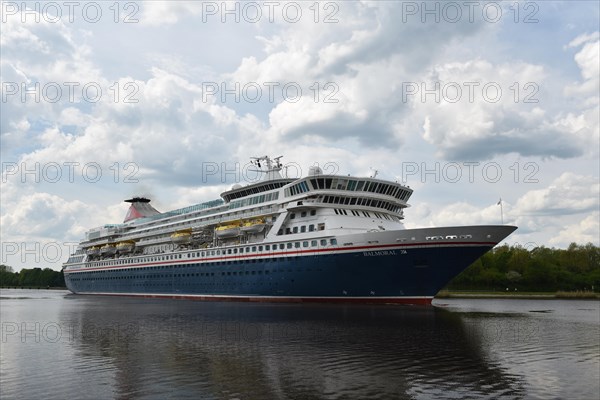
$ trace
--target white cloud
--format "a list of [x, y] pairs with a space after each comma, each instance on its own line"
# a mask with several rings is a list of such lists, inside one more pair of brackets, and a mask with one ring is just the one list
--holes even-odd
[[[545, 92], [540, 89], [548, 85], [548, 74], [542, 66], [519, 62], [496, 65], [484, 60], [473, 60], [467, 62], [445, 64], [434, 68], [418, 89], [418, 94], [412, 98], [417, 112], [423, 113], [426, 124], [423, 137], [438, 148], [439, 156], [448, 159], [486, 159], [498, 154], [516, 153], [525, 156], [572, 158], [587, 152], [590, 138], [594, 138], [594, 126], [586, 123], [586, 114], [548, 115], [541, 99], [547, 99]], [[433, 94], [427, 94], [424, 90], [431, 90]]]
[[78, 216], [84, 215], [90, 211], [90, 207], [80, 201], [67, 201], [60, 197], [46, 193], [37, 192], [24, 195], [12, 200], [17, 205], [2, 215], [2, 230], [6, 233], [10, 232], [12, 237], [30, 238], [51, 238], [57, 232], [65, 232], [67, 238], [76, 239], [84, 232], [85, 227], [80, 225], [77, 220]]
[[568, 44], [567, 48], [580, 47], [582, 44], [590, 42], [597, 42], [600, 37], [600, 32], [597, 31], [589, 34], [583, 34], [578, 36], [574, 39]]
[[554, 215], [577, 214], [584, 212], [590, 212], [595, 209], [600, 205], [600, 184], [597, 177], [579, 175], [572, 173], [563, 173], [551, 183], [548, 187], [543, 189], [530, 191], [518, 199], [512, 214], [516, 215], [522, 215], [526, 216], [539, 215]]
[[577, 64], [580, 69], [583, 82], [570, 85], [565, 88], [565, 94], [568, 96], [575, 96], [580, 95], [584, 96], [585, 102], [591, 106], [596, 106], [596, 111], [599, 104], [600, 82], [600, 48], [599, 31], [593, 34], [579, 36], [570, 43], [568, 47], [581, 47], [578, 53], [576, 53], [574, 58]]
[[[437, 211], [433, 211], [433, 208], [428, 204], [419, 204], [413, 209], [409, 209], [406, 213], [411, 215], [406, 225], [409, 228], [444, 226], [478, 225], [495, 224], [500, 224], [501, 215], [499, 206], [494, 204], [482, 207], [463, 202], [459, 202], [446, 205]], [[505, 202], [505, 212], [509, 208]]]
[[592, 213], [575, 223], [568, 225], [559, 231], [557, 235], [553, 236], [548, 242], [552, 245], [562, 247], [566, 247], [571, 243], [584, 244], [590, 242], [596, 245], [598, 245], [600, 241], [600, 213], [596, 211]]
[[142, 13], [140, 20], [143, 24], [154, 25], [168, 25], [177, 23], [182, 18], [189, 16], [195, 16], [200, 14], [203, 8], [202, 3], [204, 2], [194, 1], [178, 1], [174, 2], [170, 1], [152, 1], [143, 3]]
[[[98, 83], [104, 94], [96, 104], [85, 100], [77, 89], [72, 100], [65, 94], [56, 102], [22, 101], [18, 94], [3, 101], [0, 122], [3, 160], [27, 165], [78, 162], [75, 182], [52, 183], [23, 180], [21, 175], [2, 176], [2, 240], [22, 240], [30, 233], [40, 240], [79, 238], [85, 229], [108, 222], [121, 222], [126, 205], [121, 201], [131, 195], [147, 193], [161, 211], [215, 198], [236, 179], [203, 174], [204, 163], [244, 163], [250, 155], [285, 155], [284, 162], [297, 162], [304, 171], [315, 162], [334, 169], [335, 173], [369, 175], [377, 168], [382, 178], [394, 180], [401, 173], [403, 161], [438, 162], [445, 159], [505, 161], [502, 167], [542, 160], [548, 164], [535, 177], [551, 185], [516, 185], [504, 180], [492, 188], [480, 183], [430, 187], [417, 182], [413, 208], [407, 210], [407, 226], [449, 225], [499, 222], [500, 212], [493, 199], [503, 193], [505, 222], [520, 225], [517, 234], [537, 242], [566, 243], [566, 235], [586, 239], [594, 234], [593, 214], [598, 206], [598, 34], [574, 23], [571, 36], [559, 43], [522, 40], [528, 29], [555, 29], [544, 24], [518, 25], [481, 21], [422, 23], [420, 15], [402, 15], [403, 2], [337, 2], [336, 23], [321, 23], [327, 12], [321, 7], [320, 22], [315, 24], [309, 2], [302, 3], [304, 19], [294, 24], [279, 17], [272, 23], [263, 18], [259, 23], [221, 23], [220, 13], [204, 23], [201, 2], [144, 2], [138, 24], [114, 24], [110, 19], [99, 24], [39, 23], [22, 23], [18, 14], [2, 26], [1, 82], [32, 84], [54, 82]], [[296, 82], [304, 92], [298, 103], [284, 102], [279, 91], [273, 102], [264, 93], [259, 103], [220, 101], [219, 96], [203, 98], [203, 82], [235, 83]], [[504, 92], [498, 103], [482, 101], [421, 101], [420, 94], [404, 97], [407, 82], [426, 83], [429, 89], [438, 80], [442, 85], [449, 82], [497, 82]], [[98, 161], [104, 172], [103, 180], [93, 185], [81, 180], [81, 165]], [[336, 83], [335, 103], [325, 103], [323, 89], [317, 102], [310, 87]], [[125, 163], [136, 163], [138, 183], [123, 183]], [[553, 16], [560, 15], [560, 5], [543, 10]], [[113, 182], [114, 164], [120, 164], [119, 182]], [[519, 102], [514, 102], [514, 82], [519, 82]], [[532, 95], [539, 103], [523, 103], [526, 95]], [[590, 21], [590, 16], [582, 14], [574, 20]], [[124, 102], [124, 96], [130, 96], [138, 102]]]

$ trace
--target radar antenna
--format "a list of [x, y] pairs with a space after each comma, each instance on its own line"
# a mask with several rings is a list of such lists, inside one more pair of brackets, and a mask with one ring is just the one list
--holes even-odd
[[251, 171], [255, 172], [264, 173], [266, 174], [263, 180], [273, 180], [282, 179], [282, 178], [279, 172], [282, 168], [282, 165], [280, 159], [284, 156], [280, 156], [272, 159], [267, 155], [260, 157], [251, 157], [251, 163], [259, 168]]

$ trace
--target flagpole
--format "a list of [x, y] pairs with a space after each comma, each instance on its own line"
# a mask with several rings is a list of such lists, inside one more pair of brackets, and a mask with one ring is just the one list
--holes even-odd
[[501, 222], [502, 226], [504, 224], [503, 219], [503, 212], [502, 199], [500, 198], [499, 202], [496, 204], [500, 205], [501, 213]]

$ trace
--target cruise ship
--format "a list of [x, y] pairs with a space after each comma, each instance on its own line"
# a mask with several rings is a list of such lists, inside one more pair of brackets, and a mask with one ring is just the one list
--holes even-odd
[[324, 174], [320, 168], [312, 166], [303, 178], [282, 177], [281, 157], [263, 156], [252, 160], [261, 175], [261, 180], [244, 186], [237, 184], [222, 194], [220, 199], [162, 213], [155, 209], [147, 198], [137, 197], [126, 200], [131, 205], [122, 224], [107, 224], [90, 230], [63, 267], [66, 285], [72, 293], [81, 294], [177, 298], [204, 300], [388, 303], [430, 304], [434, 296], [453, 278], [514, 231], [517, 227], [504, 225], [475, 225], [406, 229], [403, 224], [404, 211], [413, 192], [409, 186], [372, 177], [359, 177]]

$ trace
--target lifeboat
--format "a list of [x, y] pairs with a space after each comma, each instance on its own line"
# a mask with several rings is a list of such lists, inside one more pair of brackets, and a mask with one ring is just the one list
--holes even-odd
[[133, 251], [135, 247], [135, 241], [123, 241], [116, 244], [116, 250], [120, 252], [121, 253], [128, 253]]
[[100, 247], [100, 254], [107, 255], [115, 254], [116, 252], [116, 248], [114, 244], [110, 243]]
[[192, 232], [191, 228], [189, 229], [182, 230], [174, 233], [170, 236], [172, 242], [177, 244], [188, 243], [191, 241], [192, 236]]
[[256, 219], [244, 222], [240, 228], [242, 232], [247, 233], [258, 233], [264, 230], [264, 229], [266, 225], [265, 221], [263, 218], [260, 218]]
[[100, 251], [100, 247], [96, 246], [94, 246], [87, 249], [86, 250], [86, 254], [89, 255], [98, 255]]
[[240, 235], [240, 225], [242, 225], [238, 222], [235, 222], [219, 226], [215, 229], [215, 233], [218, 239], [219, 238], [228, 238], [235, 237]]

